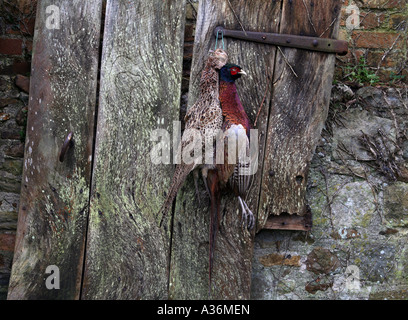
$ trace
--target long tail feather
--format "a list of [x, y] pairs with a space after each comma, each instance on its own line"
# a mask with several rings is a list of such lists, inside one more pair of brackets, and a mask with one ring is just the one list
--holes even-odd
[[161, 227], [164, 220], [181, 186], [184, 182], [189, 173], [193, 170], [194, 166], [194, 164], [188, 165], [184, 164], [182, 165], [178, 165], [173, 176], [172, 183], [166, 199], [161, 208], [159, 212], [162, 215], [160, 223], [160, 227]]
[[212, 284], [212, 275], [214, 256], [216, 241], [216, 236], [219, 228], [220, 218], [220, 203], [219, 182], [218, 177], [216, 171], [209, 171], [208, 176], [208, 182], [210, 194], [211, 204], [210, 226], [209, 247], [209, 297], [211, 296]]

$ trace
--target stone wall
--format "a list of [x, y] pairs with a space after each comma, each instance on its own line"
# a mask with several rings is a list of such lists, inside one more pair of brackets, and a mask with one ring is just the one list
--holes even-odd
[[[405, 245], [407, 232], [408, 189], [405, 170], [408, 154], [406, 123], [402, 121], [407, 115], [407, 94], [403, 84], [407, 80], [407, 17], [408, 5], [406, 0], [346, 0], [343, 10], [340, 38], [350, 40], [351, 50], [347, 56], [338, 58], [336, 77], [338, 83], [334, 89], [329, 118], [322, 136], [322, 141], [316, 152], [310, 173], [308, 198], [313, 211], [314, 228], [311, 233], [263, 231], [257, 235], [255, 247], [252, 297], [257, 299], [382, 298], [407, 298], [407, 270], [408, 252]], [[0, 300], [6, 297], [14, 247], [24, 147], [25, 125], [28, 101], [28, 87], [35, 17], [36, 1], [24, 0], [9, 1], [0, 0]], [[190, 69], [193, 49], [198, 0], [187, 0], [181, 114], [186, 107]], [[348, 76], [355, 66], [361, 65], [361, 56], [366, 60], [364, 67], [384, 85], [391, 86], [382, 88], [362, 87], [361, 79]], [[347, 20], [353, 13], [346, 8], [354, 3], [359, 9], [359, 27], [351, 29], [347, 27]], [[360, 290], [352, 291], [351, 272], [346, 272], [349, 265], [360, 272]], [[365, 129], [366, 141], [359, 129]]]
[[30, 72], [31, 56], [35, 17], [35, 1], [0, 1], [0, 137], [0, 299], [5, 299], [7, 292], [7, 288], [10, 274], [15, 241], [22, 168], [24, 153], [25, 126], [28, 101], [29, 81], [28, 77]]
[[372, 87], [363, 87], [354, 92], [347, 86], [340, 84], [333, 87], [330, 114], [312, 162], [308, 182], [308, 201], [313, 213], [313, 228], [310, 233], [285, 231], [262, 230], [256, 237], [253, 265], [252, 299], [408, 299], [408, 135], [408, 88]]

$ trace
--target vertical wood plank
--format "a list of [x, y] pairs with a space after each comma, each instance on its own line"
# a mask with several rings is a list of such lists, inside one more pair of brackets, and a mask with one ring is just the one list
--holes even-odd
[[181, 87], [183, 42], [185, 14], [185, 0], [167, 1], [160, 0], [148, 1], [112, 1], [107, 2], [101, 72], [101, 83], [95, 152], [85, 273], [82, 299], [167, 299], [170, 233], [158, 227], [157, 214], [164, 198], [163, 185], [169, 185], [173, 167], [168, 165], [156, 165], [151, 162], [150, 152], [154, 143], [150, 140], [152, 131], [159, 128], [172, 132], [173, 120], [178, 120]]
[[[179, 192], [176, 202], [173, 226], [173, 234], [169, 294], [172, 299], [208, 299], [209, 220], [210, 212], [206, 202], [200, 207], [197, 202], [194, 185], [191, 176]], [[215, 39], [213, 32], [216, 26], [222, 26], [229, 29], [242, 30], [241, 24], [248, 31], [278, 32], [280, 17], [281, 1], [209, 0], [202, 0], [199, 5], [194, 48], [189, 96], [189, 106], [194, 103], [198, 94], [200, 74], [209, 50], [214, 49]], [[241, 228], [241, 209], [235, 196], [223, 196], [221, 209], [223, 216], [217, 237], [212, 280], [214, 289], [211, 295], [211, 299], [248, 299], [250, 291], [251, 267], [254, 233]], [[225, 49], [229, 56], [229, 61], [240, 65], [249, 75], [236, 81], [241, 101], [253, 123], [261, 106], [256, 128], [259, 130], [259, 155], [263, 156], [271, 90], [276, 47], [256, 43], [224, 38]], [[261, 179], [261, 161], [249, 194], [248, 204], [256, 215]], [[201, 198], [206, 200], [205, 190], [201, 181]], [[218, 46], [222, 47], [222, 41], [218, 41]]]
[[[102, 0], [80, 1], [62, 1], [43, 0], [38, 2], [31, 79], [30, 95], [21, 197], [19, 211], [17, 237], [8, 295], [8, 299], [75, 299], [79, 297], [87, 223], [93, 141], [94, 113], [95, 109]], [[48, 265], [54, 265], [59, 268], [59, 289], [47, 289], [46, 278], [53, 275], [45, 273]], [[59, 152], [66, 136], [71, 130], [74, 134], [74, 144], [68, 151], [63, 162], [59, 162]], [[52, 5], [53, 11], [45, 11]], [[56, 20], [49, 18], [53, 13]], [[59, 28], [51, 29], [59, 23]], [[49, 273], [55, 275], [56, 269]]]
[[[282, 52], [278, 53], [276, 61], [274, 87], [269, 124], [267, 134], [267, 147], [264, 161], [262, 186], [258, 216], [258, 230], [263, 227], [269, 215], [278, 215], [282, 213], [293, 214], [302, 216], [307, 213], [306, 190], [309, 165], [315, 149], [328, 113], [330, 95], [334, 69], [335, 55], [317, 52], [312, 52], [290, 48], [282, 48]], [[328, 38], [337, 38], [339, 25], [341, 6], [341, 0], [320, 1], [304, 0], [284, 0], [280, 33]]]

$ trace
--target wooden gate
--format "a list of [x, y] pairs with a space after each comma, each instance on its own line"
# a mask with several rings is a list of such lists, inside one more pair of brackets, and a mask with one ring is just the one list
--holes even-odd
[[[208, 251], [209, 207], [197, 207], [193, 183], [190, 177], [177, 196], [173, 216], [163, 228], [159, 228], [157, 213], [164, 199], [173, 171], [173, 165], [154, 165], [150, 160], [151, 132], [156, 129], [164, 129], [172, 133], [173, 121], [178, 120], [182, 69], [185, 0], [126, 1], [108, 0], [104, 11], [104, 1], [41, 0], [38, 5], [37, 14], [24, 167], [16, 246], [8, 299], [208, 299]], [[304, 216], [308, 212], [305, 197], [308, 167], [327, 114], [335, 55], [224, 38], [224, 43], [230, 62], [240, 64], [249, 76], [236, 82], [245, 109], [259, 131], [259, 166], [247, 203], [258, 216], [257, 230], [267, 227], [277, 228], [272, 216]], [[201, 0], [199, 5], [189, 97], [189, 106], [196, 99], [200, 72], [206, 55], [215, 45], [214, 29], [218, 26], [236, 30], [281, 33], [330, 38], [337, 38], [341, 0], [318, 2], [307, 0], [254, 1], [236, 0]], [[241, 227], [239, 206], [234, 197], [225, 197], [222, 204], [223, 216], [217, 241], [213, 274], [214, 288], [211, 299], [250, 299], [252, 249], [255, 230], [249, 232]], [[59, 24], [50, 25], [50, 12], [54, 12]], [[66, 140], [66, 152], [60, 150]]]

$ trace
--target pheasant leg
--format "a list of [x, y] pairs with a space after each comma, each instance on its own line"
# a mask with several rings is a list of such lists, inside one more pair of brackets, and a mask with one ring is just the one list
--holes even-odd
[[239, 199], [242, 211], [242, 223], [246, 225], [248, 230], [250, 230], [253, 228], [255, 220], [252, 212], [249, 208], [244, 200], [239, 196], [238, 195], [238, 199]]

